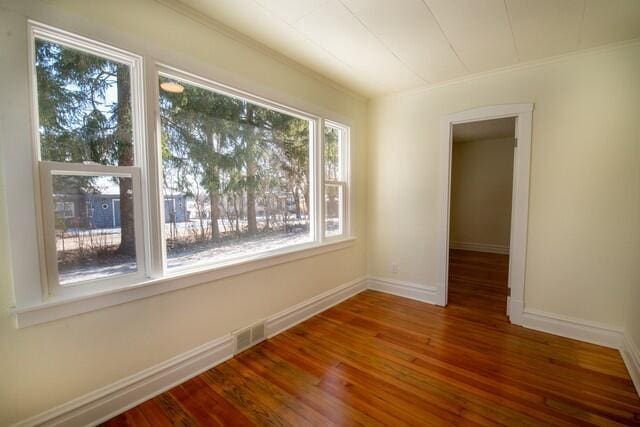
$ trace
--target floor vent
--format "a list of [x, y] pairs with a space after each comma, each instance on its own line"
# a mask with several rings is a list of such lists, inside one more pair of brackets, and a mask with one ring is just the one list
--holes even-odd
[[265, 324], [261, 323], [256, 325], [251, 328], [252, 343], [255, 344], [261, 341], [265, 338]]
[[237, 354], [244, 351], [254, 345], [264, 340], [265, 338], [265, 323], [260, 323], [252, 326], [248, 328], [241, 330], [234, 334], [235, 349], [234, 353]]

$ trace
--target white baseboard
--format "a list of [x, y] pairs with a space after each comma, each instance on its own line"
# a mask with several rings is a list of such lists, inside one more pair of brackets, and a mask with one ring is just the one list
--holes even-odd
[[524, 312], [522, 313], [520, 325], [524, 327], [561, 336], [617, 349], [621, 348], [623, 341], [623, 330], [597, 323], [554, 314], [532, 309], [525, 308]]
[[226, 335], [168, 360], [104, 387], [18, 423], [16, 426], [38, 426], [42, 425], [53, 426], [84, 426], [98, 424], [163, 392], [203, 372], [233, 356], [233, 345], [231, 335]]
[[620, 350], [621, 354], [638, 394], [640, 397], [640, 349], [636, 343], [631, 338], [628, 334], [625, 334], [622, 347]]
[[509, 254], [509, 246], [502, 245], [488, 244], [479, 243], [457, 242], [450, 242], [450, 249], [455, 249], [490, 253], [503, 254]]
[[[14, 426], [81, 426], [94, 425], [107, 420], [215, 366], [233, 357], [234, 348], [231, 333], [208, 343], [90, 393], [41, 413], [16, 424]], [[367, 278], [359, 278], [337, 287], [303, 302], [271, 317], [266, 320], [266, 336], [271, 337], [337, 304], [367, 288]]]
[[[233, 357], [233, 339], [230, 333], [159, 364], [18, 423], [16, 426], [56, 425], [83, 426], [100, 423], [161, 393]], [[367, 289], [375, 290], [432, 304], [439, 304], [438, 288], [386, 278], [371, 277], [353, 280], [298, 304], [266, 319], [265, 326], [267, 336], [272, 337], [297, 324]], [[550, 333], [620, 349], [637, 389], [640, 382], [640, 354], [637, 347], [627, 336], [625, 341], [621, 331], [592, 323], [536, 311], [528, 310], [519, 316], [523, 326]]]
[[439, 303], [437, 287], [433, 286], [429, 286], [387, 278], [375, 277], [370, 277], [367, 282], [369, 289], [375, 290], [428, 303], [435, 305]]
[[270, 338], [335, 305], [367, 289], [367, 282], [366, 278], [359, 278], [332, 289], [324, 293], [302, 302], [268, 318], [265, 327], [267, 337]]

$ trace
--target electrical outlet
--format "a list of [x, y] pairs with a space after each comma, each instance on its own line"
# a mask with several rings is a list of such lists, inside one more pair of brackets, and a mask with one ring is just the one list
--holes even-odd
[[398, 273], [398, 264], [394, 262], [392, 263], [391, 264], [391, 272], [395, 274]]

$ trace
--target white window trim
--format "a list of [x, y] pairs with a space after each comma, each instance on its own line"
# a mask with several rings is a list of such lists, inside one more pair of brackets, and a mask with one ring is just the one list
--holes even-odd
[[[44, 239], [48, 288], [49, 296], [65, 296], [70, 297], [95, 293], [100, 291], [113, 289], [144, 280], [145, 275], [139, 260], [143, 259], [142, 210], [139, 202], [140, 198], [135, 196], [141, 192], [140, 169], [136, 167], [93, 165], [74, 163], [48, 162], [40, 162], [40, 185], [43, 190], [41, 197], [43, 212], [50, 212], [42, 218], [45, 239]], [[57, 240], [55, 236], [55, 215], [51, 214], [55, 205], [53, 192], [46, 189], [52, 189], [52, 176], [57, 174], [66, 176], [70, 175], [83, 176], [110, 176], [132, 178], [134, 202], [134, 222], [137, 265], [137, 272], [115, 276], [63, 285], [59, 284], [57, 252]]]
[[[323, 181], [322, 192], [323, 196], [322, 205], [323, 216], [322, 233], [324, 241], [337, 241], [347, 238], [351, 236], [352, 224], [351, 208], [353, 201], [351, 194], [351, 131], [349, 126], [334, 121], [324, 120], [323, 124], [322, 141], [323, 148], [325, 144], [324, 137], [324, 126], [330, 127], [336, 129], [340, 132], [340, 154], [339, 158], [340, 172], [340, 180], [327, 180], [324, 176], [325, 169], [323, 157], [322, 166]], [[332, 185], [341, 187], [342, 191], [342, 197], [340, 209], [340, 220], [342, 229], [340, 234], [328, 235], [325, 228], [324, 219], [326, 215], [326, 204], [324, 199], [327, 185]]]
[[[324, 227], [322, 218], [324, 203], [321, 199], [322, 191], [319, 184], [322, 178], [321, 172], [323, 168], [322, 157], [322, 143], [323, 139], [321, 130], [323, 121], [321, 117], [284, 105], [188, 72], [162, 64], [156, 64], [157, 71], [155, 83], [157, 88], [159, 76], [175, 80], [223, 95], [248, 101], [256, 105], [309, 121], [310, 125], [309, 169], [310, 189], [310, 211], [314, 220], [310, 222], [310, 230], [311, 242], [287, 246], [283, 248], [259, 253], [255, 258], [267, 257], [272, 254], [276, 254], [281, 250], [288, 251], [303, 250], [310, 245], [318, 245], [326, 241], [323, 231]], [[161, 277], [192, 272], [206, 271], [212, 268], [224, 268], [229, 265], [243, 263], [247, 258], [236, 258], [216, 263], [212, 262], [195, 268], [190, 267], [167, 269], [166, 239], [164, 223], [165, 222], [164, 202], [158, 209], [158, 215], [162, 227], [157, 231], [157, 235], [161, 236], [161, 247], [163, 264]], [[159, 113], [156, 116], [157, 125], [156, 145], [160, 144], [161, 119]], [[162, 160], [158, 159], [157, 177], [158, 183], [163, 182], [162, 173]], [[156, 90], [155, 105], [159, 105], [159, 90]], [[159, 200], [165, 197], [161, 185]]]
[[[41, 287], [44, 298], [55, 296], [74, 296], [88, 294], [123, 286], [140, 280], [145, 277], [149, 260], [144, 244], [146, 240], [142, 214], [144, 200], [141, 169], [146, 163], [146, 148], [143, 95], [144, 91], [143, 61], [141, 56], [39, 23], [30, 21], [28, 26], [29, 36], [30, 70], [32, 78], [32, 85], [34, 162], [35, 174], [40, 179], [36, 181], [36, 208], [40, 228], [39, 239], [41, 282]], [[35, 47], [36, 39], [44, 40], [114, 61], [128, 66], [131, 80], [131, 102], [134, 157], [134, 166], [130, 167], [62, 162], [44, 161], [41, 157], [39, 127], [38, 94], [36, 78]], [[55, 229], [52, 213], [55, 209], [51, 192], [52, 186], [51, 176], [54, 172], [63, 175], [94, 175], [127, 176], [132, 178], [134, 190], [134, 212], [137, 273], [79, 282], [69, 286], [63, 286], [59, 283]]]
[[22, 328], [104, 308], [153, 296], [193, 286], [212, 282], [234, 276], [336, 251], [352, 247], [356, 241], [356, 237], [351, 237], [343, 240], [318, 244], [309, 244], [302, 248], [298, 247], [280, 251], [275, 251], [265, 255], [247, 259], [241, 262], [235, 262], [206, 269], [166, 276], [158, 279], [150, 279], [128, 286], [86, 295], [81, 295], [74, 297], [51, 297], [40, 303], [9, 309], [10, 314], [15, 315], [17, 327]]
[[[169, 70], [173, 76], [177, 69], [147, 60], [143, 67], [142, 57], [106, 44], [33, 21], [28, 21], [28, 46], [30, 81], [32, 154], [23, 149], [7, 150], [10, 158], [26, 160], [25, 156], [32, 157], [33, 181], [17, 187], [32, 190], [35, 209], [25, 217], [36, 219], [37, 230], [26, 234], [34, 236], [34, 243], [24, 244], [14, 238], [10, 240], [11, 253], [24, 255], [30, 261], [12, 260], [16, 306], [8, 311], [15, 316], [17, 327], [24, 327], [95, 310], [191, 286], [207, 283], [248, 272], [351, 247], [355, 244], [356, 237], [351, 233], [353, 218], [350, 212], [345, 215], [345, 232], [342, 238], [323, 238], [323, 196], [322, 185], [314, 185], [310, 190], [316, 220], [312, 225], [314, 242], [262, 253], [254, 257], [212, 265], [193, 271], [170, 272], [163, 275], [163, 268], [156, 262], [162, 259], [157, 252], [164, 248], [164, 242], [155, 231], [164, 225], [158, 207], [163, 205], [157, 173], [161, 167], [161, 158], [156, 146], [156, 138], [159, 133], [159, 113], [156, 108], [143, 109], [144, 105], [155, 106], [159, 98], [157, 79], [160, 69]], [[129, 70], [139, 78], [138, 84], [132, 84], [132, 104], [138, 102], [141, 108], [133, 111], [133, 119], [142, 125], [134, 126], [135, 166], [140, 174], [140, 203], [133, 203], [142, 210], [143, 221], [135, 221], [144, 228], [143, 236], [136, 233], [136, 239], [144, 245], [146, 277], [136, 282], [115, 288], [97, 290], [93, 293], [78, 292], [74, 294], [56, 295], [49, 292], [44, 244], [39, 236], [43, 235], [39, 153], [39, 135], [34, 46], [36, 36], [106, 57], [103, 48], [115, 53], [112, 59], [124, 63], [133, 57], [137, 64]], [[306, 118], [314, 116], [315, 148], [310, 155], [310, 163], [319, 166], [313, 172], [317, 183], [323, 184], [322, 145], [324, 118], [337, 119], [335, 123], [351, 132], [349, 120], [318, 107], [306, 105], [305, 109], [319, 112], [312, 115], [288, 105], [305, 104], [299, 100], [275, 93], [275, 98], [284, 99], [287, 105], [205, 78], [201, 78], [216, 85], [224, 92], [232, 92], [257, 104]], [[19, 207], [9, 210], [9, 226], [26, 232], [35, 222], [25, 222]], [[10, 168], [5, 168], [6, 184], [15, 183]], [[40, 279], [33, 269], [33, 260], [40, 257]], [[344, 203], [351, 208], [353, 201], [353, 191], [349, 191]], [[256, 88], [273, 99], [274, 95], [269, 88]], [[351, 182], [350, 156], [347, 156], [348, 181]], [[255, 87], [250, 81], [243, 81], [241, 86]], [[184, 76], [195, 76], [184, 71]], [[139, 272], [142, 261], [138, 258]]]
[[[324, 181], [325, 199], [326, 197], [326, 190], [327, 186], [332, 186], [340, 188], [339, 209], [339, 214], [338, 218], [339, 222], [339, 228], [340, 232], [333, 234], [327, 233], [326, 226], [323, 228], [324, 240], [334, 240], [343, 238], [346, 234], [346, 211], [348, 202], [347, 197], [347, 184], [342, 181]], [[325, 219], [326, 221], [326, 201], [323, 207]]]

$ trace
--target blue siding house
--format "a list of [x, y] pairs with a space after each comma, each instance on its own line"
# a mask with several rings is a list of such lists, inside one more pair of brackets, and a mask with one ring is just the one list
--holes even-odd
[[[56, 217], [64, 222], [66, 227], [72, 228], [77, 227], [96, 229], [120, 228], [120, 194], [80, 194], [72, 194], [56, 195], [55, 199], [56, 205]], [[189, 218], [186, 203], [186, 197], [182, 195], [165, 196], [165, 223], [178, 223], [187, 222]]]

